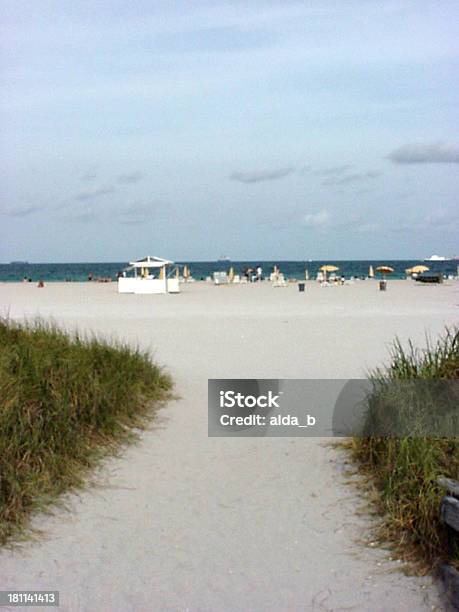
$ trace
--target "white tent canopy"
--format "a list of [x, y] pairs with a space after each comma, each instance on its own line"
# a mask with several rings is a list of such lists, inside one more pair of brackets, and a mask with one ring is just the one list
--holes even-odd
[[135, 261], [129, 262], [130, 268], [160, 268], [175, 263], [169, 260], [149, 255], [141, 259]]

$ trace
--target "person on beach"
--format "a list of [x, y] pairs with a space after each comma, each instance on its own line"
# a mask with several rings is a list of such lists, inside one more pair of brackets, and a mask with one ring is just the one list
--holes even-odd
[[37, 287], [39, 288], [43, 288], [45, 286], [43, 280], [39, 280]]
[[262, 275], [263, 271], [261, 266], [259, 265], [256, 270], [256, 279], [257, 281], [261, 281], [262, 279]]

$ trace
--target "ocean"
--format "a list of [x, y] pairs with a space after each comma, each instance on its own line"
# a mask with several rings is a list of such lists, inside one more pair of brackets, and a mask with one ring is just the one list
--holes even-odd
[[[286, 278], [304, 279], [306, 269], [310, 278], [314, 278], [322, 265], [330, 263], [339, 267], [339, 274], [348, 278], [352, 276], [357, 277], [367, 276], [370, 265], [375, 268], [381, 265], [388, 265], [395, 269], [389, 278], [405, 278], [405, 269], [424, 262], [417, 260], [365, 260], [301, 261], [270, 261], [257, 260], [253, 261], [196, 261], [174, 262], [178, 266], [188, 265], [192, 275], [197, 280], [203, 280], [215, 271], [228, 271], [232, 265], [236, 274], [240, 274], [247, 267], [256, 268], [259, 264], [263, 269], [263, 275], [268, 275], [276, 264]], [[99, 277], [116, 279], [117, 273], [127, 266], [127, 262], [49, 263], [36, 263], [14, 262], [9, 264], [0, 264], [0, 282], [18, 282], [28, 277], [34, 282], [41, 280], [48, 282], [60, 282], [64, 281], [75, 282], [87, 281], [89, 274], [95, 279]], [[442, 262], [426, 262], [432, 272], [440, 272], [445, 275], [456, 275], [459, 261], [453, 260]]]

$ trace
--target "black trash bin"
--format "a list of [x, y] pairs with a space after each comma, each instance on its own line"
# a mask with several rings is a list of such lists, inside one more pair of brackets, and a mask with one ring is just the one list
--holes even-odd
[[305, 290], [305, 283], [303, 282], [301, 282], [298, 284], [299, 292], [304, 292]]
[[386, 291], [387, 287], [387, 281], [385, 280], [381, 280], [379, 283], [379, 287], [380, 291]]

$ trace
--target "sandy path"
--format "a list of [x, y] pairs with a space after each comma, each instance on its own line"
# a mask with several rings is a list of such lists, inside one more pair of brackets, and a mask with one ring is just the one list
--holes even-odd
[[188, 285], [180, 296], [119, 296], [114, 285], [50, 284], [42, 290], [25, 284], [0, 284], [0, 309], [13, 317], [50, 315], [65, 325], [121, 337], [153, 349], [157, 360], [167, 365], [175, 379], [182, 399], [169, 405], [161, 412], [160, 427], [143, 435], [141, 443], [107, 464], [101, 476], [104, 486], [70, 497], [73, 512], [35, 520], [45, 530], [47, 537], [18, 551], [0, 553], [0, 589], [60, 589], [62, 610], [373, 610], [428, 610], [441, 605], [432, 581], [390, 572], [398, 563], [389, 561], [384, 552], [355, 542], [368, 534], [369, 519], [354, 513], [360, 502], [354, 490], [345, 483], [344, 456], [320, 440], [293, 438], [259, 439], [207, 439], [207, 379], [213, 377], [345, 378], [362, 375], [365, 369], [387, 359], [387, 344], [395, 334], [423, 343], [426, 328], [433, 336], [457, 319], [458, 285], [424, 288], [405, 281], [391, 281], [387, 294], [378, 293], [376, 283], [364, 282], [353, 286], [321, 288], [310, 282], [304, 295], [293, 287], [274, 289], [269, 286], [214, 287], [203, 284]]

